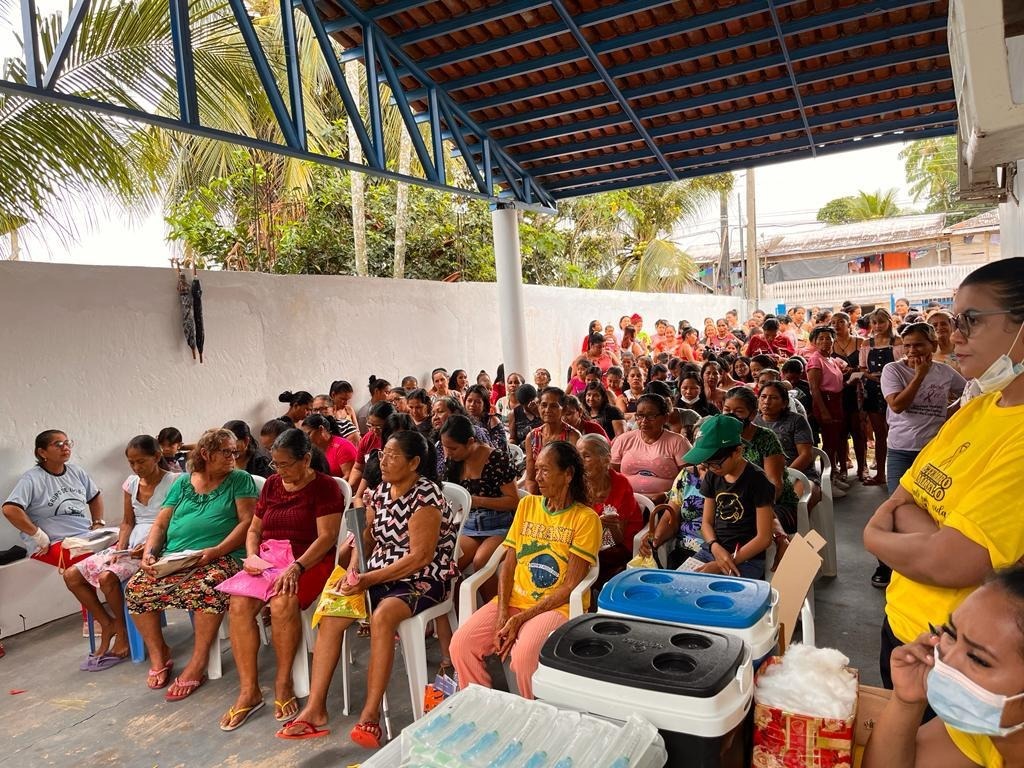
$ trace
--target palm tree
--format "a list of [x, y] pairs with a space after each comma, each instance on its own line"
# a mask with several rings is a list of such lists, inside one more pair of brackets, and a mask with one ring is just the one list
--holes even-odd
[[900, 159], [904, 161], [907, 180], [910, 185], [910, 191], [916, 201], [924, 197], [928, 200], [927, 212], [948, 212], [957, 207], [957, 196], [959, 185], [957, 169], [958, 160], [955, 135], [920, 140], [909, 143], [899, 154]]
[[850, 220], [856, 222], [877, 219], [888, 218], [900, 215], [901, 211], [896, 202], [897, 190], [893, 188], [883, 192], [879, 189], [872, 193], [861, 190], [850, 200], [849, 211]]
[[655, 292], [679, 292], [692, 283], [696, 270], [694, 262], [679, 246], [667, 239], [675, 229], [697, 220], [707, 206], [733, 187], [732, 174], [718, 174], [683, 181], [640, 187], [608, 194], [609, 203], [619, 216], [625, 236], [625, 245], [613, 270], [602, 279], [599, 285], [616, 289]]

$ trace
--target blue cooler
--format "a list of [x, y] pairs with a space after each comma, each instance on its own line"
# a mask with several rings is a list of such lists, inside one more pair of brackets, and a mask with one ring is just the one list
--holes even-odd
[[636, 713], [657, 727], [665, 743], [669, 767], [718, 768], [742, 764], [746, 742], [745, 727], [753, 696], [753, 670], [749, 648], [736, 637], [703, 630], [684, 628], [632, 618], [589, 614], [571, 620], [553, 632], [541, 650], [538, 668], [533, 677], [534, 694], [540, 700], [564, 708], [568, 708], [615, 720], [624, 720]]
[[778, 627], [778, 593], [765, 581], [700, 573], [650, 569], [631, 569], [618, 574], [606, 583], [598, 598], [598, 611], [602, 614], [635, 617], [676, 626], [706, 628], [742, 639], [749, 646], [756, 667], [774, 652], [777, 645]]

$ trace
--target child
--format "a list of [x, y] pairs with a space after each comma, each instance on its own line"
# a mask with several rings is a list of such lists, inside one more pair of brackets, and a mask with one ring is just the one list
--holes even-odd
[[701, 486], [704, 503], [701, 529], [705, 542], [695, 557], [706, 564], [699, 571], [760, 579], [765, 576], [765, 553], [771, 541], [774, 515], [775, 487], [760, 468], [744, 459], [743, 423], [731, 415], [716, 415], [705, 420], [698, 431], [694, 447], [683, 456], [686, 463], [702, 465], [705, 471]]

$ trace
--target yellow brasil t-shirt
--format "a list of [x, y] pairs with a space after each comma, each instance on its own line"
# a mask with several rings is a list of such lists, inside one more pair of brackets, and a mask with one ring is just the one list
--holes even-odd
[[[999, 407], [999, 392], [974, 399], [954, 415], [924, 449], [901, 481], [901, 486], [912, 495], [916, 504], [927, 511], [939, 526], [949, 526], [989, 551], [993, 569], [1008, 567], [1024, 557], [1024, 528], [1019, 507], [1021, 474], [1024, 469], [1024, 406]], [[893, 633], [903, 642], [909, 642], [928, 629], [928, 622], [942, 622], [976, 587], [957, 589], [923, 585], [895, 572], [886, 593], [886, 613]]]
[[1004, 762], [1002, 756], [996, 749], [990, 737], [982, 735], [968, 734], [957, 730], [948, 725], [944, 725], [952, 742], [965, 757], [983, 768], [1003, 768]]
[[[517, 561], [513, 588], [509, 606], [529, 610], [564, 581], [570, 554], [574, 554], [592, 564], [596, 563], [602, 538], [602, 529], [598, 515], [590, 507], [577, 503], [563, 510], [547, 510], [542, 496], [527, 496], [520, 501], [513, 522], [503, 544], [512, 549]], [[557, 610], [568, 616], [569, 607], [567, 602]], [[584, 594], [584, 610], [589, 605], [589, 594]]]

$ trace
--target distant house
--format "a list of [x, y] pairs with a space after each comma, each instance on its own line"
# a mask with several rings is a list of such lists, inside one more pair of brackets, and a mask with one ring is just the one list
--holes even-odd
[[998, 209], [994, 209], [946, 228], [945, 234], [949, 242], [951, 264], [971, 264], [984, 263], [1001, 258], [1000, 243], [1000, 227]]

